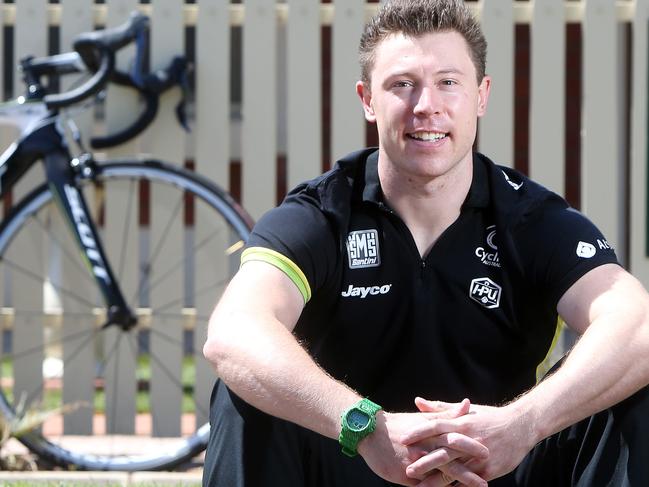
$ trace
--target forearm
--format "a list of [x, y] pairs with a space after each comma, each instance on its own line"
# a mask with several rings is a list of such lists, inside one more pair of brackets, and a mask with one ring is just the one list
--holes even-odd
[[218, 376], [241, 398], [264, 412], [293, 422], [331, 438], [337, 438], [340, 431], [340, 417], [342, 412], [361, 397], [343, 384], [333, 379], [320, 368], [300, 345], [292, 334], [281, 323], [269, 323], [267, 316], [263, 320], [263, 324], [255, 324], [262, 319], [245, 313], [226, 313], [213, 316], [212, 321], [229, 324], [211, 333], [204, 349], [205, 355], [212, 364]]
[[534, 426], [533, 433], [538, 441], [584, 418], [596, 413], [621, 401], [649, 382], [649, 368], [646, 359], [649, 348], [649, 327], [646, 321], [646, 310], [641, 306], [633, 310], [602, 316], [592, 323], [558, 370], [526, 394], [510, 405]]

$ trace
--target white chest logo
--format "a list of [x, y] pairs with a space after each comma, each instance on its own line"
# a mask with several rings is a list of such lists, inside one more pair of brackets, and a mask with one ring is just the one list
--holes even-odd
[[580, 241], [577, 246], [576, 252], [577, 256], [588, 259], [593, 257], [597, 251], [594, 245], [586, 242]]
[[470, 298], [489, 309], [493, 309], [499, 307], [500, 299], [502, 290], [501, 286], [496, 283], [489, 278], [485, 277], [471, 280], [470, 291]]
[[350, 232], [348, 235], [346, 244], [348, 257], [349, 268], [354, 269], [371, 267], [375, 267], [379, 266], [381, 262], [379, 248], [378, 232], [374, 229], [361, 230]]
[[475, 254], [483, 264], [496, 267], [501, 267], [499, 259], [498, 248], [494, 242], [494, 238], [496, 234], [495, 225], [492, 225], [486, 228], [489, 232], [486, 238], [487, 247], [480, 246], [475, 249]]
[[373, 296], [377, 295], [386, 294], [390, 291], [392, 284], [388, 284], [380, 286], [369, 286], [365, 287], [361, 286], [354, 286], [351, 283], [346, 291], [341, 292], [341, 297], [359, 297], [362, 299], [366, 298], [369, 295]]

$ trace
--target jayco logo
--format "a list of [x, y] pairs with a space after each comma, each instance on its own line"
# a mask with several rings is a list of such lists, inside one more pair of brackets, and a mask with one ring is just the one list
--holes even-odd
[[486, 238], [486, 241], [488, 248], [483, 247], [479, 247], [475, 249], [475, 254], [480, 260], [483, 264], [496, 267], [501, 267], [497, 250], [498, 248], [494, 241], [494, 239], [496, 234], [495, 225], [493, 225], [486, 228], [489, 232]]
[[342, 292], [341, 295], [343, 297], [359, 297], [362, 299], [366, 298], [369, 295], [373, 296], [376, 295], [382, 295], [386, 294], [390, 291], [392, 284], [388, 284], [380, 286], [370, 286], [366, 287], [358, 286], [354, 286], [350, 284], [347, 290]]
[[353, 269], [372, 267], [376, 267], [380, 265], [379, 241], [377, 230], [373, 229], [349, 232], [346, 244], [348, 256], [349, 269]]

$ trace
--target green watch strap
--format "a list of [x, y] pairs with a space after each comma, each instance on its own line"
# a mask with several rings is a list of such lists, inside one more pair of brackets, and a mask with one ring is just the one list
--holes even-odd
[[[364, 398], [342, 413], [341, 419], [341, 431], [339, 437], [339, 442], [342, 447], [342, 452], [346, 455], [352, 457], [357, 455], [357, 451], [358, 443], [374, 431], [376, 426], [376, 414], [382, 407], [368, 399]], [[359, 412], [367, 417], [367, 423], [359, 429], [352, 428], [348, 422], [349, 416]]]

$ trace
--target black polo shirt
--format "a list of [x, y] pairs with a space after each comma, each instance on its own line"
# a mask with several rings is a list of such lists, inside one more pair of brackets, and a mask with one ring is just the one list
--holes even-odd
[[537, 367], [549, 350], [557, 326], [557, 301], [576, 280], [598, 265], [617, 262], [614, 252], [596, 227], [584, 216], [568, 206], [563, 199], [511, 169], [498, 166], [481, 154], [475, 154], [472, 185], [457, 220], [440, 236], [426, 257], [421, 258], [407, 226], [384, 202], [377, 171], [378, 151], [368, 148], [341, 159], [331, 171], [294, 189], [280, 206], [267, 213], [254, 228], [242, 260], [264, 260], [284, 270], [298, 286], [307, 302], [294, 332], [315, 359], [330, 374], [390, 410], [412, 410], [415, 395], [454, 402], [468, 396], [474, 403], [497, 404], [511, 399], [535, 384]]

